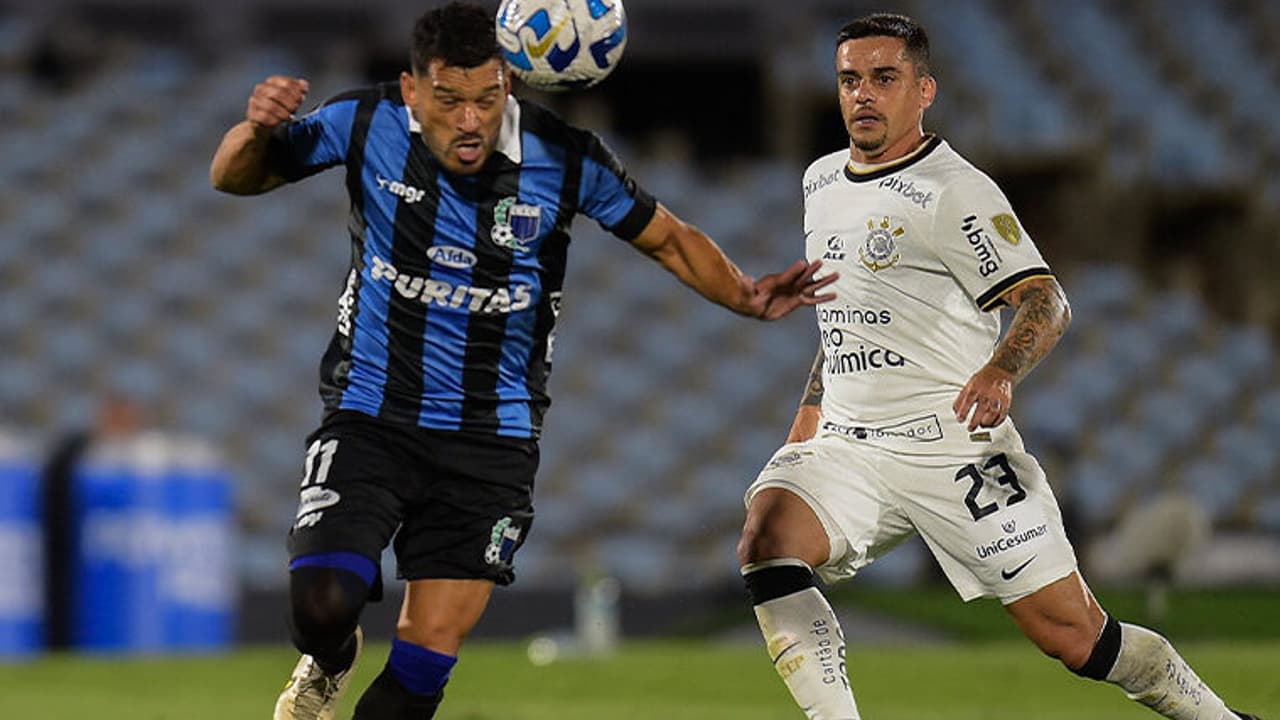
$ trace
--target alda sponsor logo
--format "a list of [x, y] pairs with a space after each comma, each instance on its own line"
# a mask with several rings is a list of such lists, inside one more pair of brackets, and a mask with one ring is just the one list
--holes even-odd
[[471, 252], [463, 248], [440, 246], [431, 246], [427, 252], [428, 257], [434, 262], [447, 267], [459, 269], [464, 269], [472, 267], [476, 264], [478, 258]]

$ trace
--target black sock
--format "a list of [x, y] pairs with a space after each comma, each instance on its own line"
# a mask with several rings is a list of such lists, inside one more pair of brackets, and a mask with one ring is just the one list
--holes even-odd
[[316, 662], [327, 675], [335, 675], [350, 668], [354, 662], [357, 649], [356, 637], [353, 633], [344, 645], [334, 652], [324, 655], [312, 655]]
[[443, 689], [429, 696], [415, 695], [403, 687], [395, 677], [390, 666], [386, 666], [361, 697], [356, 706], [352, 720], [428, 720], [433, 717], [439, 704], [443, 697]]

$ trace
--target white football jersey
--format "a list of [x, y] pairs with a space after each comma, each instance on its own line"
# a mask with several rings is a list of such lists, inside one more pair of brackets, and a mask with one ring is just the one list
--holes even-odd
[[822, 430], [900, 446], [906, 443], [927, 454], [971, 439], [966, 429], [955, 420], [951, 407], [960, 389], [990, 357], [1000, 331], [999, 307], [1003, 293], [1029, 279], [1052, 274], [996, 184], [937, 137], [929, 137], [920, 148], [903, 158], [879, 166], [852, 164], [847, 148], [811, 163], [804, 176], [804, 227], [807, 259], [823, 261], [824, 269], [841, 273], [832, 288], [837, 298], [816, 308], [824, 358]]

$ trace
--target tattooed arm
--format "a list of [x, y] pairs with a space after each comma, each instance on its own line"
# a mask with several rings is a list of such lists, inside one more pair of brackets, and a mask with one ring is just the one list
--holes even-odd
[[819, 348], [809, 375], [795, 419], [786, 440], [787, 443], [798, 442], [810, 439], [816, 434], [820, 417], [820, 411], [824, 388], [822, 376], [823, 362], [823, 354], [821, 348]]
[[972, 431], [979, 427], [994, 427], [1004, 421], [1011, 407], [1013, 386], [1025, 378], [1040, 360], [1044, 358], [1063, 335], [1070, 322], [1070, 309], [1061, 286], [1052, 278], [1037, 278], [1014, 287], [1002, 299], [1016, 311], [1009, 328], [991, 358], [968, 382], [958, 395], [953, 408], [960, 423], [968, 420], [968, 429]]

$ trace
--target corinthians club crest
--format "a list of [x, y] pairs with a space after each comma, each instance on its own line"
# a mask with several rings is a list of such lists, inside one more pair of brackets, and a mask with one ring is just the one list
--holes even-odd
[[859, 255], [862, 262], [867, 268], [875, 272], [891, 267], [899, 261], [900, 253], [896, 245], [895, 239], [902, 236], [906, 231], [900, 226], [895, 228], [888, 217], [883, 217], [878, 223], [873, 219], [867, 221], [868, 233], [859, 250]]
[[495, 244], [516, 252], [528, 252], [530, 243], [537, 237], [540, 225], [541, 206], [518, 203], [516, 197], [506, 197], [498, 202], [494, 210], [494, 223], [491, 233], [491, 238]]

